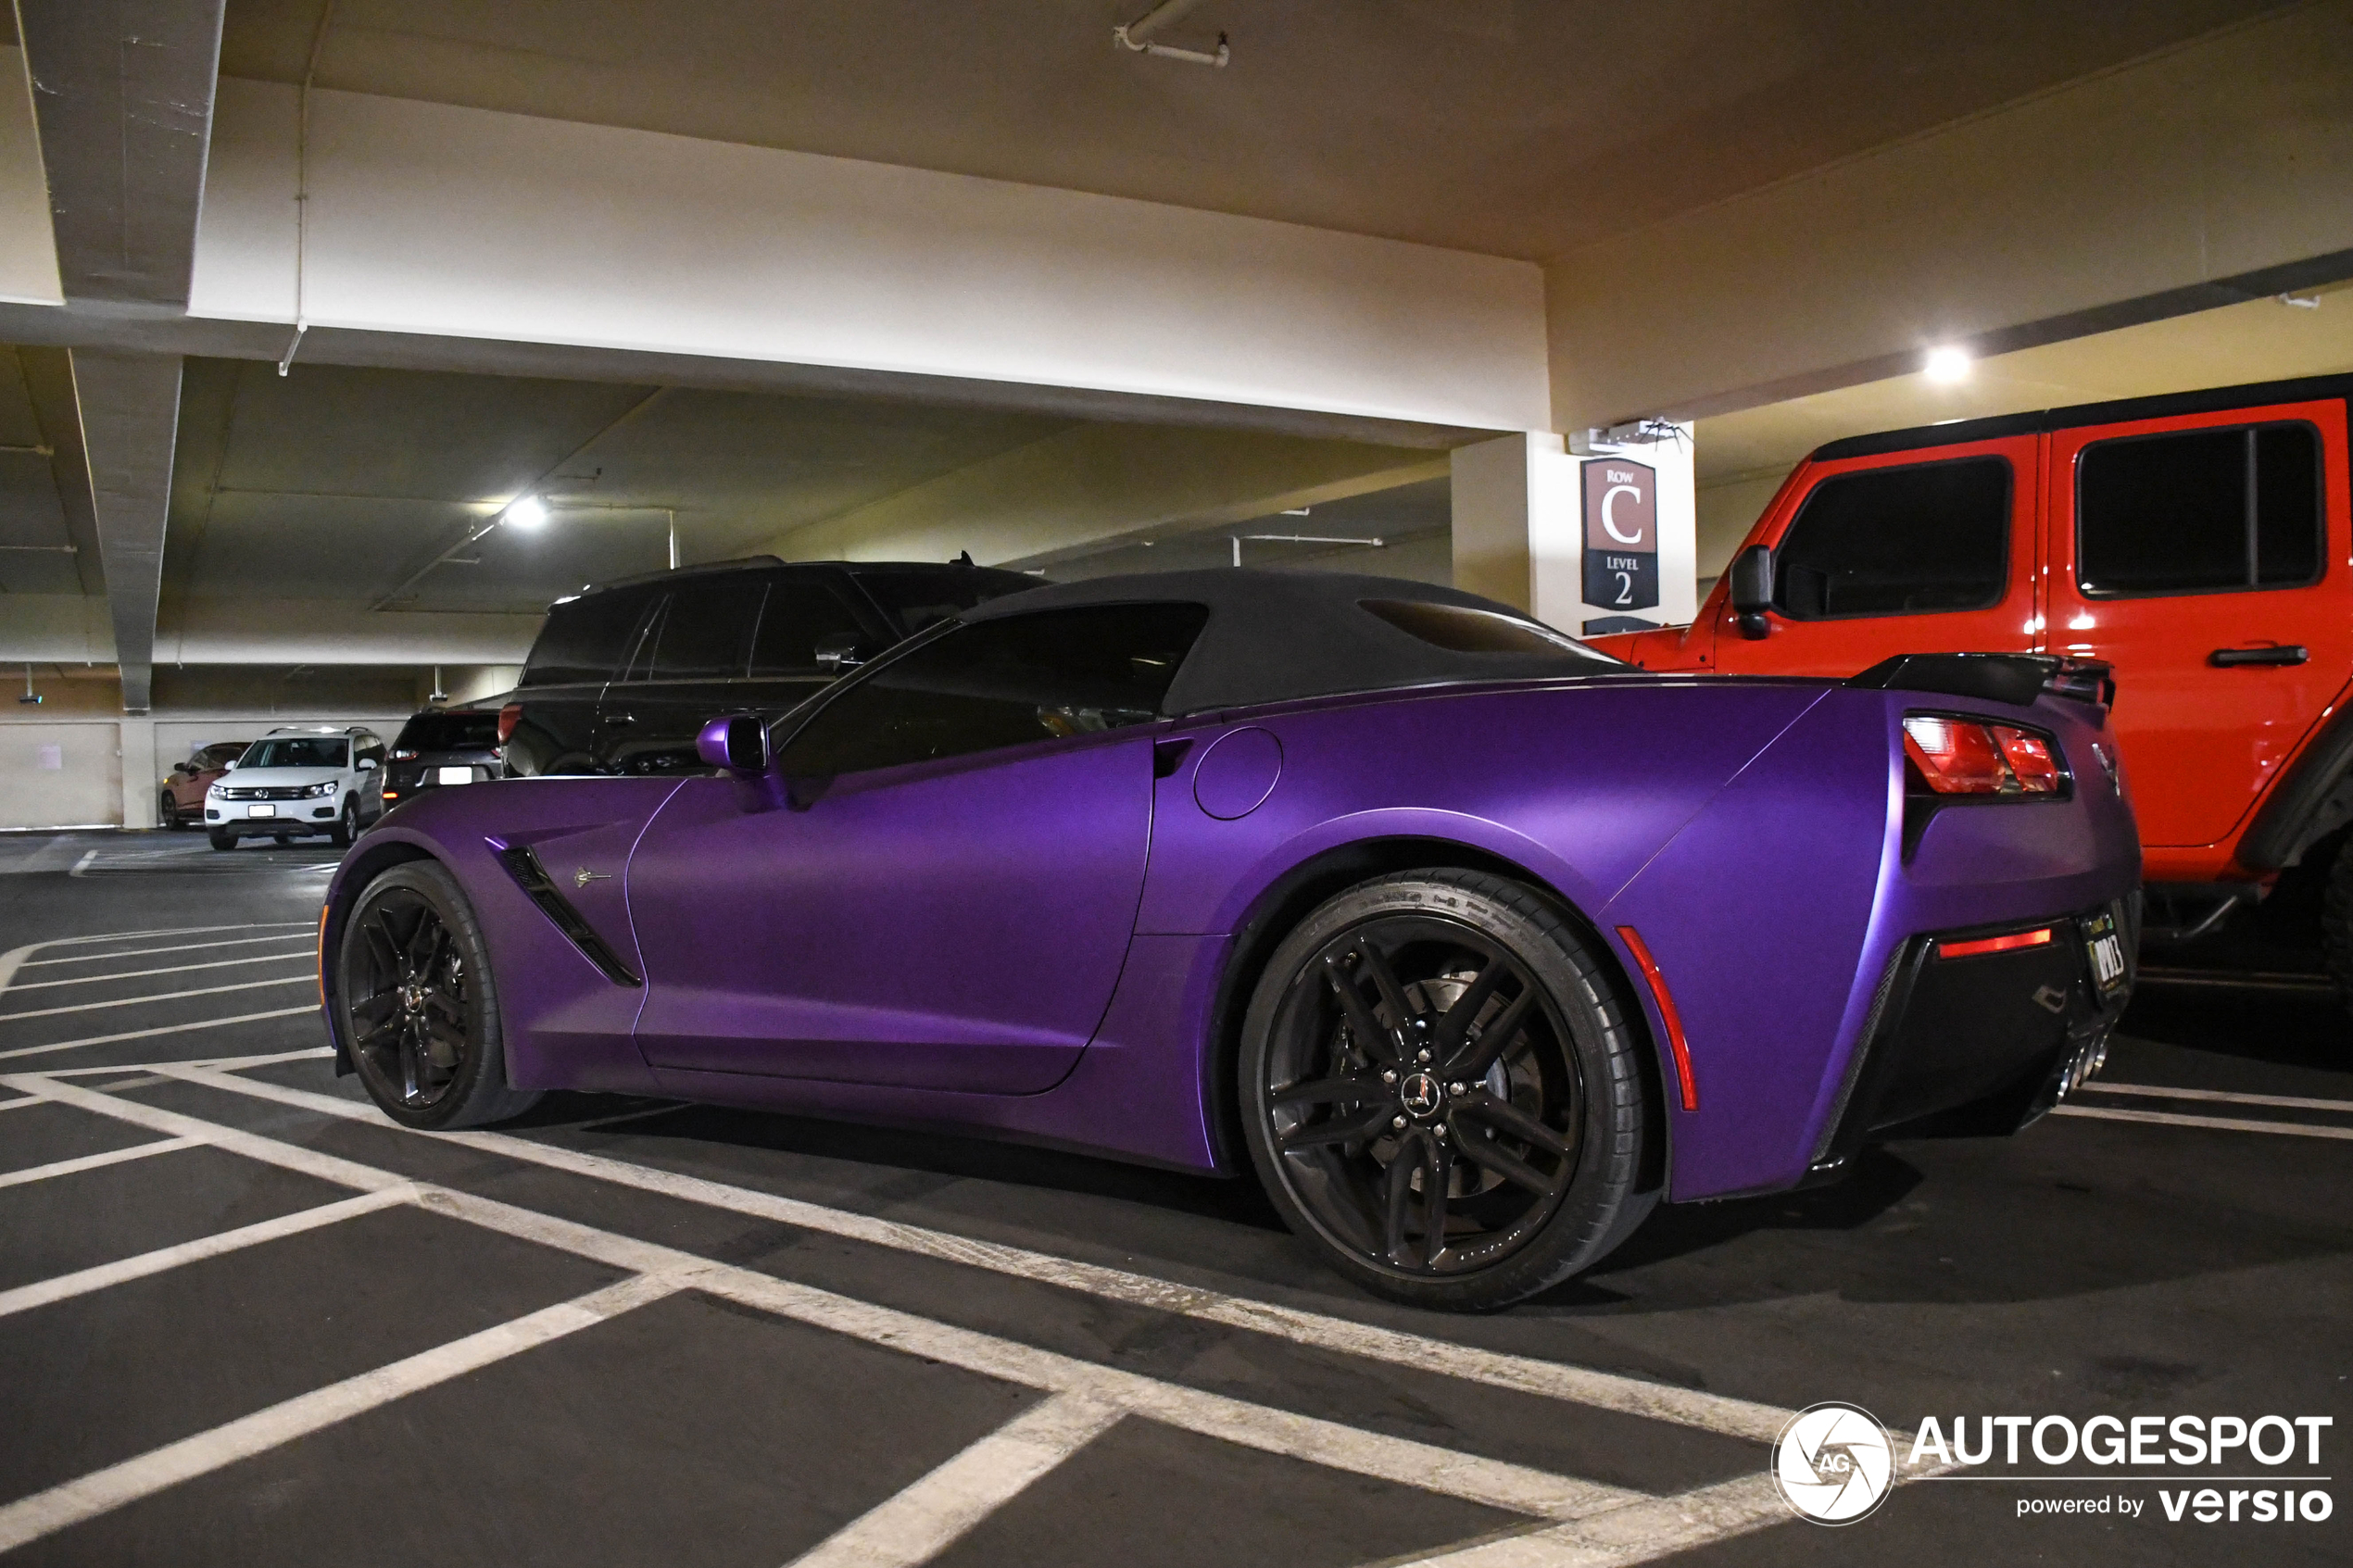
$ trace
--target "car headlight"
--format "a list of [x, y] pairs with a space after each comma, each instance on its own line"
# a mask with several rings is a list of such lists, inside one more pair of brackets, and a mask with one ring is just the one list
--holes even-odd
[[304, 792], [306, 797], [315, 798], [331, 797], [337, 792], [338, 783], [332, 780], [310, 786]]

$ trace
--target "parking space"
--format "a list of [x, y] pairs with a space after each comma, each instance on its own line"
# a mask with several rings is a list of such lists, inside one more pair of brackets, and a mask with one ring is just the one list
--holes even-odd
[[[2107, 1487], [2151, 1499], [2142, 1519], [2020, 1522], [2016, 1500], [2062, 1490], [2007, 1467], [1912, 1469], [1870, 1531], [1823, 1531], [1794, 1519], [1765, 1474], [1768, 1446], [1797, 1408], [1848, 1399], [1902, 1429], [1930, 1415], [2274, 1411], [2353, 1424], [2340, 1305], [2353, 1296], [2353, 1227], [2340, 1201], [2353, 1155], [2353, 1048], [2332, 1000], [2305, 992], [2152, 988], [2093, 1093], [2014, 1140], [1894, 1145], [1832, 1188], [1664, 1211], [1599, 1270], [1510, 1312], [1466, 1320], [1386, 1308], [1326, 1275], [1248, 1186], [965, 1139], [618, 1098], [553, 1096], [518, 1125], [442, 1136], [395, 1128], [331, 1070], [310, 989], [311, 923], [329, 851], [186, 855], [164, 834], [10, 844], [0, 918], [0, 1537], [12, 1562], [1447, 1563], [1451, 1567], [1949, 1555], [2234, 1562], [2246, 1537], [2164, 1524], [2152, 1484]], [[2266, 1535], [2269, 1561], [2343, 1561], [2340, 1520]]]

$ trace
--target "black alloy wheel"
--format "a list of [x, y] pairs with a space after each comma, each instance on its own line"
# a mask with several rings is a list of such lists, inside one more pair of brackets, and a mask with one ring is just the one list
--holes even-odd
[[374, 880], [353, 904], [342, 935], [336, 998], [343, 1038], [363, 1085], [383, 1110], [407, 1125], [438, 1129], [478, 1124], [517, 1114], [539, 1097], [509, 1089], [485, 944], [462, 893], [445, 869], [428, 860], [396, 865]]
[[1319, 1241], [1329, 1262], [1378, 1293], [1423, 1305], [1477, 1309], [1507, 1305], [1596, 1261], [1646, 1213], [1655, 1195], [1635, 1195], [1644, 1108], [1635, 1040], [1590, 944], [1529, 888], [1484, 873], [1429, 872], [1378, 880], [1342, 895], [1310, 917], [1271, 960], [1244, 1024], [1242, 1094], [1252, 1158], [1291, 1227]]

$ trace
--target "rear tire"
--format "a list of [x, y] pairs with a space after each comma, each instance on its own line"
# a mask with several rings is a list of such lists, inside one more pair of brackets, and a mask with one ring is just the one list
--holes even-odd
[[519, 1116], [541, 1098], [538, 1092], [513, 1089], [507, 1082], [499, 1012], [487, 946], [470, 903], [454, 877], [435, 860], [412, 860], [394, 866], [373, 879], [349, 907], [337, 960], [336, 1022], [363, 1086], [388, 1117], [412, 1129], [446, 1130], [482, 1125]]
[[208, 837], [211, 848], [217, 851], [224, 851], [233, 850], [236, 847], [237, 840], [235, 835], [220, 828], [208, 828]]
[[175, 797], [167, 790], [158, 797], [158, 825], [166, 831], [179, 831], [184, 825]]
[[338, 848], [349, 848], [357, 835], [357, 807], [354, 798], [346, 797], [330, 835], [332, 844]]
[[1514, 1304], [1592, 1266], [1630, 1234], [1658, 1198], [1655, 1190], [1639, 1191], [1650, 1106], [1639, 1053], [1649, 1048], [1596, 945], [1535, 889], [1493, 874], [1435, 869], [1375, 878], [1315, 909], [1277, 949], [1256, 988], [1244, 1022], [1238, 1081], [1245, 1138], [1262, 1183], [1291, 1230], [1312, 1242], [1328, 1265], [1371, 1293], [1423, 1308], [1485, 1311]]

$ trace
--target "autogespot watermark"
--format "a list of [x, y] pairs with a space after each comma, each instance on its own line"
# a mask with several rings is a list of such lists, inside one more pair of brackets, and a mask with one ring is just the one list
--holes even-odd
[[[2158, 1511], [2147, 1512], [2148, 1495], [2124, 1491], [2029, 1493], [2015, 1499], [2016, 1516], [2096, 1514], [2182, 1524], [2315, 1524], [2331, 1519], [2334, 1507], [2322, 1458], [2322, 1433], [2335, 1424], [2333, 1416], [2095, 1415], [2080, 1422], [2065, 1415], [1922, 1418], [1908, 1434], [1889, 1431], [1858, 1405], [1828, 1401], [1801, 1411], [1785, 1424], [1774, 1447], [1770, 1469], [1780, 1496], [1799, 1516], [1822, 1524], [1853, 1524], [1876, 1511], [1897, 1480], [1977, 1480], [2070, 1487], [2106, 1482], [2154, 1486]], [[1970, 1474], [1982, 1466], [2008, 1466], [1998, 1473]]]

